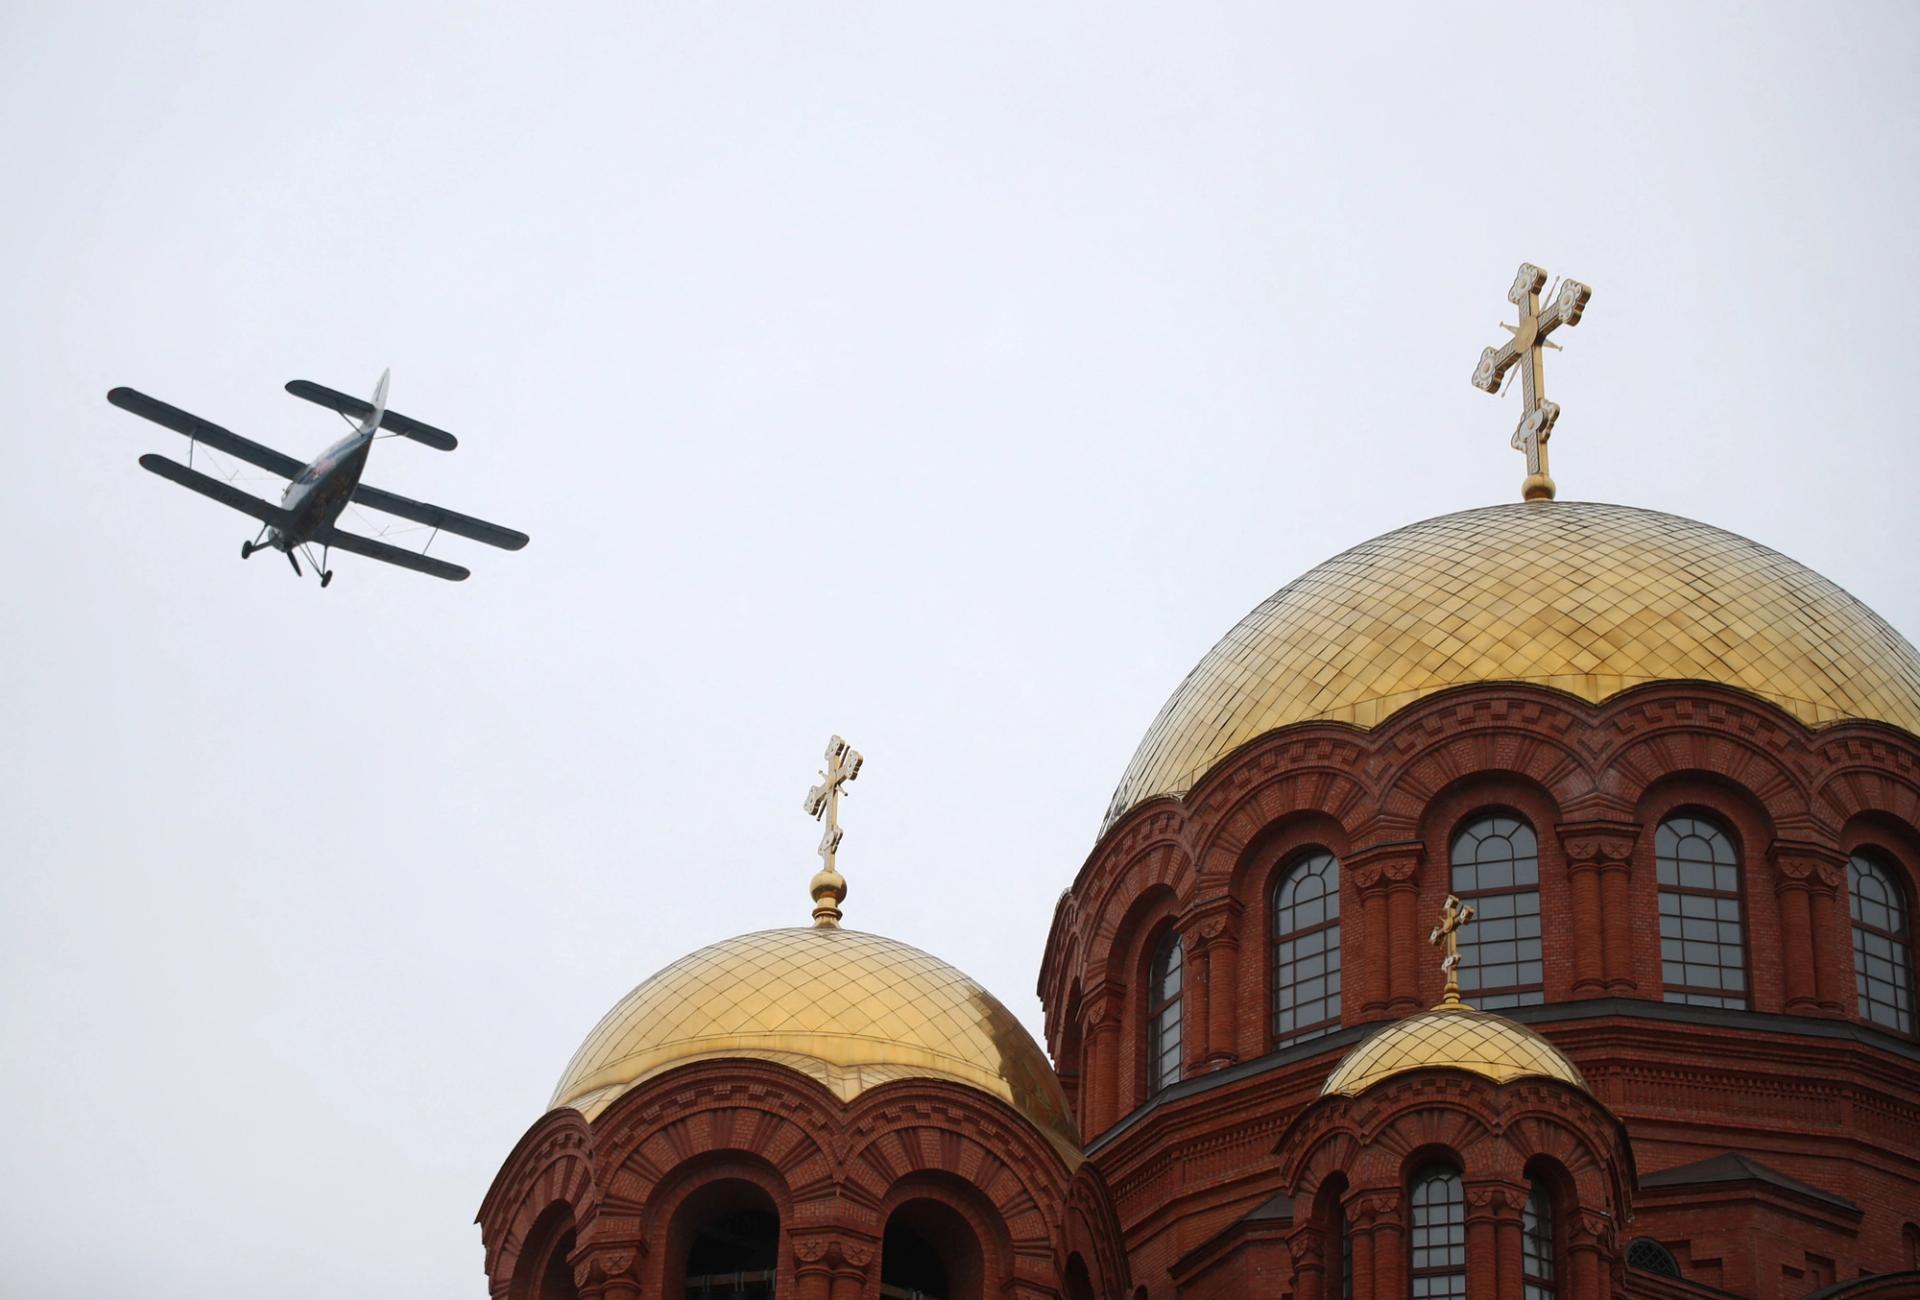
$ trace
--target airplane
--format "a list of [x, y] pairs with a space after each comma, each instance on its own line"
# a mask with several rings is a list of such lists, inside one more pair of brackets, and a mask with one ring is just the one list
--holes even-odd
[[[416, 552], [338, 529], [335, 522], [349, 501], [435, 529], [427, 547], [441, 530], [513, 551], [527, 545], [527, 534], [360, 483], [361, 475], [380, 429], [446, 452], [458, 446], [453, 435], [386, 408], [390, 370], [382, 374], [370, 403], [304, 379], [285, 384], [288, 393], [339, 412], [354, 428], [307, 465], [131, 388], [118, 386], [107, 393], [109, 403], [189, 437], [187, 466], [152, 453], [139, 457], [142, 468], [260, 520], [261, 532], [241, 546], [241, 559], [268, 548], [284, 551], [297, 576], [302, 573], [295, 551], [304, 552], [326, 588], [334, 577], [326, 563], [333, 548], [452, 581], [465, 580], [469, 569]], [[290, 480], [278, 506], [191, 468], [192, 447], [200, 443]], [[311, 546], [321, 547], [321, 559], [315, 561]]]

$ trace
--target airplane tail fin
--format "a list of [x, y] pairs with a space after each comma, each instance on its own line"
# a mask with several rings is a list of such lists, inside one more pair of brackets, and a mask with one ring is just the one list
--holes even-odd
[[383, 371], [371, 400], [373, 409], [361, 421], [358, 426], [358, 431], [362, 434], [372, 432], [378, 428], [385, 413], [387, 395], [391, 372], [390, 368]]

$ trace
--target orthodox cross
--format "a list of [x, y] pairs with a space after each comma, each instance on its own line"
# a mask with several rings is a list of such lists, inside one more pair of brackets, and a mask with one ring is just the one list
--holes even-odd
[[1518, 308], [1519, 324], [1501, 324], [1514, 336], [1502, 346], [1484, 348], [1472, 379], [1473, 385], [1491, 393], [1499, 392], [1507, 372], [1517, 364], [1521, 370], [1523, 414], [1509, 445], [1526, 453], [1528, 474], [1523, 484], [1523, 500], [1553, 499], [1556, 488], [1548, 472], [1547, 445], [1560, 408], [1546, 399], [1544, 387], [1544, 348], [1560, 349], [1549, 337], [1559, 326], [1576, 326], [1592, 293], [1589, 285], [1563, 278], [1550, 306], [1542, 313], [1539, 293], [1548, 280], [1546, 270], [1523, 262], [1507, 297]]
[[1460, 1005], [1458, 970], [1459, 956], [1457, 932], [1463, 926], [1473, 921], [1476, 914], [1473, 907], [1461, 904], [1457, 896], [1449, 894], [1446, 899], [1441, 918], [1429, 936], [1430, 944], [1444, 944], [1447, 954], [1442, 963], [1446, 979], [1442, 1005]]
[[825, 753], [826, 766], [820, 773], [822, 779], [808, 791], [804, 804], [806, 812], [817, 820], [824, 818], [825, 828], [817, 851], [824, 865], [814, 879], [812, 891], [816, 903], [814, 918], [816, 925], [827, 929], [838, 924], [840, 917], [838, 903], [845, 897], [846, 887], [835, 866], [835, 857], [843, 832], [838, 820], [838, 804], [842, 787], [857, 777], [863, 763], [863, 756], [836, 734], [831, 739]]

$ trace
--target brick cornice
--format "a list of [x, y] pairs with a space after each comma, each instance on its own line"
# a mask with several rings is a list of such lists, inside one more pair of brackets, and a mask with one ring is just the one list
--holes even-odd
[[1562, 821], [1556, 828], [1570, 870], [1597, 869], [1613, 865], [1624, 866], [1630, 862], [1642, 827], [1634, 821], [1608, 820]]
[[1845, 878], [1846, 855], [1835, 847], [1817, 843], [1782, 838], [1774, 840], [1766, 854], [1774, 872], [1776, 890], [1800, 889], [1832, 895], [1839, 890]]

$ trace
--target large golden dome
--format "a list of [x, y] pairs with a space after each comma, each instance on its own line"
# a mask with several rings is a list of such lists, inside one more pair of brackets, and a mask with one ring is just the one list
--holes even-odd
[[628, 1090], [678, 1065], [709, 1059], [746, 1058], [776, 1062], [815, 1078], [844, 1101], [883, 1083], [912, 1077], [951, 1080], [997, 1096], [1029, 1120], [1072, 1161], [1079, 1160], [1079, 1144], [1060, 1085], [1041, 1049], [1009, 1010], [965, 974], [922, 951], [878, 935], [836, 928], [795, 928], [749, 933], [694, 951], [640, 984], [608, 1013], [576, 1052], [554, 1093], [550, 1108], [574, 1107], [591, 1120]]
[[1444, 1006], [1389, 1024], [1356, 1045], [1338, 1065], [1322, 1087], [1322, 1094], [1355, 1096], [1390, 1077], [1420, 1069], [1442, 1067], [1466, 1070], [1500, 1083], [1526, 1076], [1554, 1078], [1586, 1091], [1588, 1085], [1575, 1065], [1543, 1037], [1503, 1017], [1457, 1005]]
[[1464, 684], [1509, 680], [1553, 687], [1595, 702], [1641, 683], [1693, 679], [1732, 686], [1769, 700], [1813, 727], [1853, 719], [1881, 721], [1920, 734], [1920, 653], [1881, 618], [1828, 580], [1781, 554], [1736, 535], [1678, 516], [1606, 504], [1540, 501], [1505, 504], [1426, 520], [1371, 540], [1310, 570], [1254, 609], [1191, 672], [1157, 716], [1115, 791], [1107, 823], [1149, 798], [1182, 794], [1232, 749], [1273, 729], [1308, 720], [1332, 720], [1370, 728], [1421, 697]]

